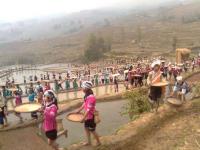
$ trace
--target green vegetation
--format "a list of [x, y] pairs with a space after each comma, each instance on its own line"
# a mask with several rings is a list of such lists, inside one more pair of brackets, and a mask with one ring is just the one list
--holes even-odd
[[86, 63], [87, 63], [91, 62], [96, 61], [103, 57], [104, 53], [109, 52], [111, 49], [111, 40], [107, 39], [106, 41], [105, 39], [101, 37], [97, 37], [93, 34], [91, 34], [88, 41], [85, 52], [84, 53], [83, 61]]
[[150, 107], [151, 108], [148, 101], [148, 95], [147, 97], [148, 89], [146, 88], [137, 88], [139, 89], [135, 89], [131, 91], [126, 92], [124, 97], [128, 99], [128, 103], [123, 107], [123, 114], [127, 115], [128, 114], [130, 118], [131, 119], [133, 120], [138, 117], [141, 113], [145, 112], [150, 111]]

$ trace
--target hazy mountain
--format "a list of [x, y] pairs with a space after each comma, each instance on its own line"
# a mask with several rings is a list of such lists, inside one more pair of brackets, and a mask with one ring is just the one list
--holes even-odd
[[[143, 54], [148, 55], [171, 51], [173, 39], [177, 39], [177, 47], [200, 47], [200, 27], [200, 2], [197, 0], [167, 0], [165, 1], [156, 1], [159, 3], [149, 3], [141, 5], [137, 5], [129, 3], [129, 6], [125, 5], [109, 7], [103, 9], [87, 10], [69, 14], [61, 14], [48, 17], [38, 18], [12, 23], [6, 23], [0, 24], [0, 63], [7, 64], [18, 63], [44, 63], [70, 61], [77, 60], [83, 54], [88, 36], [93, 33], [99, 36], [112, 39], [112, 53], [121, 55], [122, 53], [132, 55], [134, 56]], [[137, 43], [138, 34], [141, 34], [141, 42]]]
[[30, 41], [46, 39], [56, 37], [60, 37], [73, 34], [81, 31], [85, 29], [90, 28], [93, 26], [104, 26], [106, 23], [106, 19], [109, 19], [111, 23], [112, 21], [121, 17], [125, 16], [131, 12], [138, 12], [155, 8], [163, 6], [173, 5], [177, 5], [181, 0], [173, 1], [175, 0], [155, 0], [152, 2], [145, 0], [135, 1], [127, 0], [130, 2], [126, 3], [122, 2], [112, 7], [96, 10], [89, 10], [81, 11], [76, 13], [68, 14], [57, 14], [54, 16], [50, 16], [21, 21], [14, 23], [4, 23], [0, 24], [0, 43], [5, 43], [15, 41], [23, 41], [30, 42]]

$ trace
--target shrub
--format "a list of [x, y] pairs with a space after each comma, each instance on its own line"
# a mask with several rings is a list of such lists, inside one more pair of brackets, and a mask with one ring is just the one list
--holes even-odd
[[148, 101], [148, 89], [146, 88], [137, 88], [139, 89], [135, 89], [131, 91], [126, 92], [124, 96], [128, 99], [128, 103], [123, 106], [123, 110], [122, 114], [127, 115], [129, 115], [130, 119], [133, 120], [138, 117], [141, 113], [145, 112], [150, 111], [150, 105]]
[[104, 38], [95, 36], [94, 34], [91, 34], [86, 45], [86, 48], [84, 53], [84, 57], [83, 59], [84, 63], [87, 63], [97, 61], [102, 58], [103, 58], [104, 54], [105, 53], [111, 51], [111, 39], [109, 39], [109, 38], [105, 40]]

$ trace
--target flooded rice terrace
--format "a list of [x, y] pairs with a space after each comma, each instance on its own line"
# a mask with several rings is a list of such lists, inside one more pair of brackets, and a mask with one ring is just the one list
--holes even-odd
[[[0, 83], [3, 84], [5, 83], [7, 78], [9, 78], [11, 81], [13, 77], [14, 78], [16, 83], [24, 83], [24, 76], [26, 79], [28, 84], [29, 80], [29, 77], [32, 76], [32, 77], [36, 75], [38, 78], [39, 81], [41, 76], [42, 75], [46, 75], [47, 72], [46, 69], [62, 69], [67, 71], [70, 68], [66, 67], [62, 67], [64, 66], [68, 66], [68, 64], [52, 64], [50, 65], [46, 65], [34, 66], [30, 65], [20, 66], [16, 66], [2, 67], [0, 68], [1, 74]], [[63, 78], [66, 77], [66, 74], [63, 73], [61, 74]], [[53, 74], [49, 72], [51, 76]]]
[[[120, 128], [120, 126], [129, 122], [129, 120], [128, 116], [121, 115], [123, 105], [127, 104], [126, 103], [126, 100], [116, 100], [118, 101], [107, 102], [97, 103], [97, 110], [100, 112], [101, 122], [97, 127], [97, 131], [100, 135], [101, 136], [108, 135], [114, 133]], [[62, 147], [66, 147], [70, 145], [71, 144], [78, 143], [78, 142], [86, 140], [83, 125], [84, 124], [71, 122], [66, 119], [66, 115], [69, 113], [65, 113], [57, 117], [59, 119], [63, 119], [62, 121], [64, 129], [68, 129], [68, 135], [67, 139], [64, 135], [57, 139], [57, 143]], [[29, 138], [34, 137], [34, 141], [33, 142], [30, 138], [31, 144], [33, 147], [31, 148], [42, 149], [39, 147], [33, 145], [35, 144], [42, 141], [46, 142], [46, 139], [41, 136], [38, 135], [39, 131], [40, 131], [38, 127], [39, 125], [35, 126], [37, 127], [30, 127], [22, 129], [19, 129], [7, 132], [4, 132], [0, 134], [0, 145], [2, 146], [2, 150], [6, 147], [2, 142], [11, 137], [8, 136], [13, 136], [13, 137], [17, 136], [21, 134], [27, 136], [26, 139]], [[15, 145], [17, 149], [21, 150], [25, 150], [25, 147], [23, 147], [23, 139], [22, 141]], [[29, 118], [30, 114], [23, 114], [23, 117], [28, 118]], [[9, 143], [7, 147], [12, 147]], [[13, 121], [17, 121], [16, 117]], [[36, 140], [36, 136], [38, 137]]]
[[[58, 93], [57, 95], [59, 103], [60, 102], [64, 101], [68, 101], [76, 99], [81, 99], [85, 96], [84, 95], [82, 91], [74, 91], [76, 92], [71, 91], [73, 92], [68, 92]], [[104, 85], [106, 86], [101, 86], [93, 88], [93, 89], [95, 96], [104, 96], [108, 95], [107, 96], [111, 95], [115, 93], [114, 89], [114, 85]], [[13, 110], [14, 106], [14, 99], [10, 99], [8, 102], [8, 108], [9, 110]], [[119, 84], [119, 92], [123, 92], [125, 89], [124, 85], [123, 84]], [[22, 100], [23, 104], [24, 103], [28, 102], [28, 97], [23, 97]]]

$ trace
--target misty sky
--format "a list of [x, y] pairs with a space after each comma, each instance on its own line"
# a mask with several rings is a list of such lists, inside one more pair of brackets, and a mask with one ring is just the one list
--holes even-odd
[[43, 16], [45, 16], [51, 14], [65, 13], [76, 12], [76, 11], [92, 9], [104, 7], [116, 6], [120, 6], [125, 5], [130, 3], [133, 5], [140, 5], [154, 2], [153, 3], [161, 1], [169, 1], [167, 0], [0, 0], [0, 21], [14, 21], [26, 19], [34, 17]]

